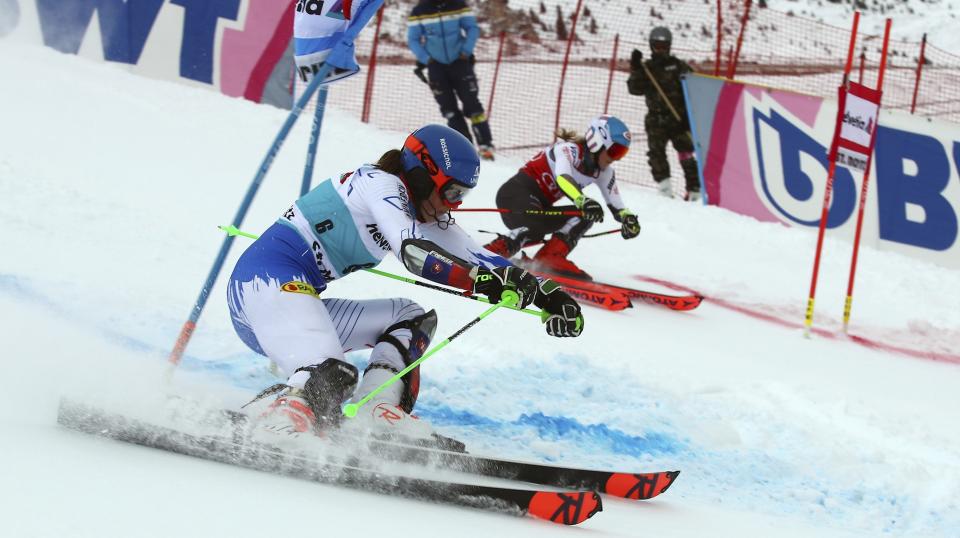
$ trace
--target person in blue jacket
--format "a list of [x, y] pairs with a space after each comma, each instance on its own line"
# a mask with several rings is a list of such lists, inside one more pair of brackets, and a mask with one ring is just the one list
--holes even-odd
[[[493, 146], [491, 132], [484, 109], [479, 100], [478, 84], [474, 69], [474, 50], [480, 31], [472, 9], [464, 0], [421, 0], [413, 9], [408, 20], [408, 45], [416, 58], [417, 66], [414, 72], [430, 87], [443, 115], [449, 126], [476, 143], [481, 157], [488, 160], [493, 160]], [[471, 128], [467, 127], [466, 117], [470, 120]], [[458, 98], [462, 105], [462, 111], [458, 102]], [[422, 73], [426, 68], [427, 76]]]

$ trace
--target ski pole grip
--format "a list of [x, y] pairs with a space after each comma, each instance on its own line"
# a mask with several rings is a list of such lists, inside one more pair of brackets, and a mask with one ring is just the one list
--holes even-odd
[[517, 307], [520, 301], [519, 295], [516, 291], [512, 290], [502, 290], [500, 304], [504, 306], [511, 307]]

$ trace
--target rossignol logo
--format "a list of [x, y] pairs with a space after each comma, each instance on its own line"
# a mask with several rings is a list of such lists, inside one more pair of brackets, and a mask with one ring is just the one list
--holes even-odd
[[444, 162], [446, 169], [450, 169], [452, 165], [447, 145], [445, 138], [441, 138], [440, 141], [441, 148], [443, 155]]
[[296, 5], [296, 12], [305, 13], [309, 15], [320, 15], [323, 9], [324, 4], [324, 0], [299, 0]]
[[391, 248], [388, 241], [379, 230], [377, 224], [367, 224], [366, 227], [368, 232], [373, 240], [382, 250], [390, 252]]
[[864, 131], [872, 135], [873, 127], [873, 120], [864, 121], [862, 117], [851, 115], [847, 110], [843, 117], [843, 123], [850, 125], [850, 126]]

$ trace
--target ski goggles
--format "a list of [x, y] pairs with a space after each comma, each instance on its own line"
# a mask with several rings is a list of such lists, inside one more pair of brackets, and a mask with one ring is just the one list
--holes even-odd
[[471, 190], [471, 188], [464, 185], [454, 178], [450, 178], [439, 190], [441, 197], [445, 204], [452, 208], [455, 208], [462, 204], [464, 198]]
[[624, 145], [619, 143], [613, 143], [610, 147], [606, 148], [607, 154], [609, 157], [615, 161], [619, 161], [627, 154], [629, 150], [629, 146]]

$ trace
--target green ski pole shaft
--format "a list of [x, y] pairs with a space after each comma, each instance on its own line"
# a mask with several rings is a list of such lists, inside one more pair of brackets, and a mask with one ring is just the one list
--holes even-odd
[[[442, 292], [485, 303], [490, 303], [489, 299], [484, 297], [480, 297], [457, 290], [452, 289], [437, 285], [430, 284], [413, 279], [371, 268], [368, 268], [364, 271], [388, 278]], [[233, 226], [219, 226], [220, 229], [232, 236], [240, 236], [258, 240], [259, 236], [242, 231]], [[510, 305], [501, 305], [507, 308], [535, 316], [545, 321], [549, 314], [545, 312], [528, 309], [520, 308], [514, 304]]]
[[504, 291], [502, 301], [493, 305], [485, 311], [462, 327], [453, 334], [429, 350], [425, 354], [355, 403], [350, 403], [344, 406], [343, 411], [344, 415], [351, 418], [356, 416], [360, 408], [385, 389], [399, 380], [422, 363], [472, 327], [501, 307], [515, 305], [518, 298], [515, 292]]

